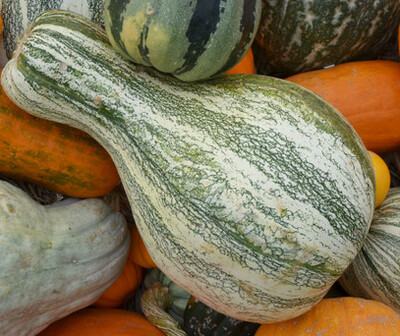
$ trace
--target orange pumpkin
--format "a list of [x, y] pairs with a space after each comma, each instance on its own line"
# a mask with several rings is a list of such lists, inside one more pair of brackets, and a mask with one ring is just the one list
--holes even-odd
[[381, 303], [374, 301], [351, 297], [345, 297], [341, 298], [324, 299], [312, 309], [299, 317], [281, 323], [265, 324], [261, 325], [254, 336], [308, 336], [312, 335], [335, 336], [396, 336], [400, 335], [400, 316], [391, 308]]
[[37, 336], [127, 336], [164, 336], [164, 333], [152, 325], [141, 315], [129, 311], [118, 309], [110, 309], [88, 308], [76, 312], [64, 318], [53, 323]]
[[251, 74], [255, 74], [254, 56], [253, 55], [252, 49], [250, 48], [248, 52], [247, 52], [242, 60], [236, 65], [233, 68], [226, 72], [226, 74], [245, 74], [243, 73]]
[[46, 120], [31, 116], [13, 103], [0, 88], [0, 175], [34, 183], [65, 195], [81, 198], [98, 197], [106, 194], [116, 187], [120, 180], [118, 173], [112, 160], [106, 150], [87, 134], [74, 128]]
[[144, 243], [136, 226], [135, 226], [130, 229], [131, 246], [128, 257], [132, 262], [144, 268], [155, 268], [158, 266], [154, 262], [149, 253]]
[[101, 296], [93, 305], [94, 307], [103, 308], [117, 308], [121, 307], [128, 301], [132, 298], [141, 282], [143, 273], [141, 267], [135, 264], [128, 258], [125, 266], [123, 271], [119, 277]]
[[347, 119], [361, 137], [367, 149], [377, 153], [388, 152], [400, 148], [400, 63], [391, 61], [377, 60], [373, 61], [361, 61], [341, 64], [330, 68], [303, 73], [292, 76], [285, 79], [307, 88], [321, 96], [339, 110]]
[[[0, 39], [1, 39], [3, 34], [4, 26], [3, 20], [1, 14], [0, 17]], [[0, 4], [0, 8], [1, 10], [1, 6]]]

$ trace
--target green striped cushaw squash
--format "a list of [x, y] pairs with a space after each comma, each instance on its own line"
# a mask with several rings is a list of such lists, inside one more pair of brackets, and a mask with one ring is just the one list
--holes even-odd
[[5, 336], [35, 336], [53, 322], [94, 303], [106, 289], [112, 285], [123, 271], [127, 258], [130, 244], [129, 231], [124, 217], [110, 208], [106, 202], [99, 198], [81, 199], [69, 198], [43, 206], [20, 189], [4, 181], [0, 181], [0, 318], [0, 335]]
[[109, 43], [106, 35], [90, 21], [70, 12], [55, 11], [45, 13], [38, 18], [3, 71], [1, 81], [6, 94], [19, 106], [34, 115], [83, 129], [107, 149], [115, 163], [127, 194], [138, 229], [153, 260], [169, 278], [205, 304], [221, 313], [238, 319], [261, 323], [286, 320], [307, 311], [319, 301], [352, 261], [362, 246], [371, 222], [375, 199], [375, 177], [369, 155], [355, 131], [338, 111], [312, 92], [288, 81], [260, 75], [226, 75], [210, 81], [187, 83], [149, 67], [141, 67], [123, 59]]
[[400, 313], [400, 187], [395, 187], [390, 189], [385, 199], [380, 206], [376, 208], [369, 233], [362, 249], [353, 262], [339, 280], [339, 282], [349, 295], [371, 299], [384, 303]]
[[88, 18], [101, 25], [104, 25], [104, 19], [103, 19], [105, 0], [1, 0], [1, 14], [4, 22], [3, 43], [7, 57], [11, 58], [12, 54], [16, 47], [18, 42], [35, 17], [47, 10], [58, 9], [74, 11]]
[[292, 0], [280, 1], [263, 0], [263, 7], [260, 24], [254, 43], [253, 50], [257, 69], [259, 73], [285, 77], [295, 74], [325, 67], [363, 57], [376, 57], [384, 44], [393, 34], [397, 29], [400, 19], [400, 2], [396, 0], [351, 0], [347, 1], [337, 0]]
[[106, 31], [112, 45], [125, 57], [138, 64], [154, 67], [160, 71], [172, 74], [183, 81], [196, 81], [216, 76], [225, 72], [236, 65], [245, 55], [249, 49], [257, 31], [261, 14], [261, 0], [170, 0], [166, 1], [154, 0], [107, 0], [104, 17]]

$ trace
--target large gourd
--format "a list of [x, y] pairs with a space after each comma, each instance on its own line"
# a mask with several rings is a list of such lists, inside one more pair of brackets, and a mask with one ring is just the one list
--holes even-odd
[[383, 202], [375, 211], [370, 230], [363, 248], [349, 267], [339, 281], [342, 286], [350, 295], [362, 297], [379, 301], [389, 306], [400, 313], [400, 261], [399, 257], [400, 253], [400, 187], [390, 189], [387, 196]]
[[319, 301], [351, 262], [363, 244], [372, 217], [375, 199], [375, 179], [369, 155], [358, 135], [337, 110], [313, 93], [287, 81], [255, 75], [228, 75], [202, 83], [186, 83], [150, 68], [143, 68], [123, 60], [110, 45], [104, 32], [87, 20], [73, 13], [52, 11], [38, 17], [13, 58], [3, 70], [2, 84], [9, 97], [32, 114], [71, 125], [86, 131], [108, 150], [116, 165], [129, 199], [137, 226], [152, 258], [160, 269], [172, 280], [213, 309], [239, 319], [258, 322], [285, 320], [305, 312]]
[[111, 43], [122, 55], [138, 64], [154, 67], [162, 72], [171, 73], [178, 78], [185, 81], [193, 81], [205, 79], [219, 75], [234, 67], [245, 55], [251, 46], [258, 28], [261, 14], [261, 0], [232, 0], [228, 1], [214, 0], [170, 0], [166, 1], [152, 0], [137, 0], [131, 1], [107, 0], [105, 7], [105, 28]]
[[29, 26], [35, 17], [47, 10], [56, 9], [68, 10], [76, 12], [92, 20], [98, 24], [103, 25], [104, 21], [103, 15], [104, 11], [105, 0], [2, 0], [2, 4], [0, 7], [2, 17], [4, 21], [4, 27], [3, 42], [7, 58], [12, 58], [12, 54], [16, 47], [18, 42], [22, 37], [25, 31]]
[[0, 328], [2, 336], [14, 336], [35, 335], [51, 323], [75, 311], [92, 304], [118, 277], [124, 267], [129, 248], [129, 234], [125, 219], [121, 214], [112, 211], [105, 202], [97, 198], [81, 200], [71, 198], [46, 206], [40, 205], [21, 190], [4, 181], [0, 181], [0, 253], [2, 257], [0, 265]]
[[374, 56], [395, 31], [400, 21], [400, 2], [396, 0], [353, 0], [349, 1], [337, 0], [311, 0], [303, 1], [293, 0], [281, 1], [263, 0], [263, 7], [260, 24], [254, 43], [254, 50], [257, 70], [261, 73], [284, 77], [298, 73], [313, 70], [352, 60], [367, 53]]

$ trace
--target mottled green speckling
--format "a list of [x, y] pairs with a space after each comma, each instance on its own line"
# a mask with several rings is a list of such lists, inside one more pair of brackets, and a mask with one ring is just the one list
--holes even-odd
[[86, 131], [104, 146], [113, 158], [128, 196], [139, 231], [154, 261], [165, 274], [200, 300], [218, 311], [240, 319], [264, 323], [289, 319], [308, 310], [319, 301], [352, 261], [363, 244], [371, 221], [375, 199], [375, 179], [369, 155], [355, 131], [337, 110], [313, 93], [292, 83], [271, 77], [252, 75], [231, 75], [200, 83], [186, 83], [148, 68], [140, 67], [126, 61], [101, 37], [102, 32], [86, 34], [81, 28], [91, 23], [75, 14], [49, 13], [42, 16], [25, 41], [18, 56], [7, 65], [2, 74], [2, 84], [9, 97], [32, 114], [76, 127]]

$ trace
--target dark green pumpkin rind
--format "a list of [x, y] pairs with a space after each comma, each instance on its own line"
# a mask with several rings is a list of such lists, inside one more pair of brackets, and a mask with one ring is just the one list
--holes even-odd
[[[367, 53], [372, 57], [377, 54], [385, 42], [389, 39], [400, 23], [400, 3], [395, 0], [381, 0], [377, 1], [367, 0], [357, 0], [349, 2], [335, 0], [323, 1], [270, 1], [263, 0], [263, 8], [260, 28], [255, 39], [253, 48], [256, 66], [259, 73], [285, 77], [298, 73], [317, 69], [355, 59]], [[342, 33], [338, 35], [338, 29], [342, 24], [346, 26]], [[315, 57], [308, 60], [306, 59], [315, 53]]]
[[229, 317], [214, 310], [195, 299], [187, 305], [184, 316], [184, 324], [183, 328], [187, 335], [188, 336], [214, 336], [218, 335], [225, 336], [253, 336], [260, 324], [242, 321]]

